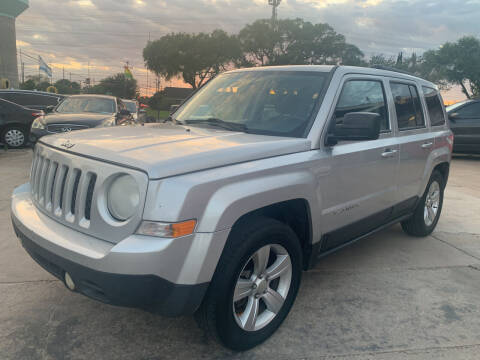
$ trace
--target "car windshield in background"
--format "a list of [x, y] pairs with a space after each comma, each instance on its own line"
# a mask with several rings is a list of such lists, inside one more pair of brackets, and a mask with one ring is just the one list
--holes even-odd
[[137, 107], [135, 102], [131, 101], [123, 101], [127, 109], [130, 113], [136, 113], [137, 111]]
[[217, 127], [229, 130], [269, 135], [293, 137], [305, 137], [312, 122], [312, 118], [319, 102], [328, 74], [324, 72], [280, 71], [245, 71], [220, 75], [205, 86], [174, 114], [175, 120], [181, 123], [192, 125]]
[[84, 97], [70, 97], [66, 99], [57, 107], [56, 112], [63, 113], [92, 113], [107, 114], [111, 114], [115, 112], [115, 101], [111, 99], [106, 98]]

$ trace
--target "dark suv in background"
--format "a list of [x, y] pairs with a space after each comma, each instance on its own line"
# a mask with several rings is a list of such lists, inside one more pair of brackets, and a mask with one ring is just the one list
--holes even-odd
[[455, 136], [453, 152], [457, 153], [480, 154], [480, 100], [467, 100], [453, 105], [446, 108], [450, 122], [450, 126]]
[[31, 109], [44, 110], [42, 111], [47, 112], [57, 106], [65, 97], [64, 95], [55, 94], [46, 92], [25, 90], [0, 90], [0, 98], [20, 105]]
[[43, 116], [43, 111], [25, 107], [3, 99], [0, 99], [0, 143], [4, 144], [11, 148], [18, 148], [24, 146], [29, 138], [30, 128], [33, 121], [38, 117]]

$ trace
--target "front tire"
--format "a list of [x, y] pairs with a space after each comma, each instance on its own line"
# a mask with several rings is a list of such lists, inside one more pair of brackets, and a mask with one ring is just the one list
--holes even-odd
[[435, 228], [439, 220], [443, 204], [445, 180], [440, 172], [434, 171], [432, 174], [424, 194], [416, 208], [413, 216], [409, 219], [401, 223], [403, 229], [408, 235], [420, 237], [424, 237], [430, 235]]
[[234, 227], [224, 250], [209, 288], [201, 307], [196, 314], [197, 321], [204, 330], [232, 350], [241, 351], [249, 349], [265, 341], [277, 330], [288, 314], [296, 297], [300, 283], [302, 268], [302, 253], [299, 240], [291, 228], [274, 219], [260, 217], [239, 224]]

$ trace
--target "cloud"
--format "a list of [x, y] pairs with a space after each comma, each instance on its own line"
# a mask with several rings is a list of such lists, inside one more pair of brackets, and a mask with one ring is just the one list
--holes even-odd
[[[71, 69], [73, 79], [83, 79], [89, 74], [97, 80], [112, 73], [121, 71], [125, 61], [129, 61], [133, 66], [133, 71], [142, 86], [146, 86], [146, 73], [143, 69], [142, 51], [149, 38], [155, 39], [169, 32], [207, 32], [219, 27], [233, 34], [245, 25], [259, 18], [269, 18], [272, 9], [267, 5], [267, 0], [36, 0], [30, 2], [30, 8], [17, 19], [17, 39], [20, 47], [36, 55], [40, 54], [49, 62]], [[358, 46], [367, 55], [382, 53], [393, 55], [401, 51], [421, 53], [428, 49], [437, 47], [447, 41], [453, 41], [464, 35], [471, 34], [478, 35], [478, 19], [480, 15], [480, 0], [283, 0], [279, 9], [279, 15], [282, 19], [299, 17], [312, 22], [327, 22], [340, 33], [344, 34], [349, 42]], [[54, 69], [54, 76], [63, 75], [60, 71]], [[54, 60], [49, 54], [55, 54]]]

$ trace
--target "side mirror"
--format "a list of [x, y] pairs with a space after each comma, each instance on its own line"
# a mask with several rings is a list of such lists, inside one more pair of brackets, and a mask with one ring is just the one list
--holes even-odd
[[448, 116], [450, 120], [450, 121], [454, 122], [459, 118], [459, 114], [457, 113], [451, 113], [453, 114], [449, 114]]
[[338, 124], [335, 128], [334, 138], [338, 141], [360, 141], [375, 140], [379, 138], [381, 125], [381, 117], [379, 114], [366, 112], [352, 112], [345, 115], [343, 119], [343, 124]]
[[45, 109], [45, 113], [49, 113], [53, 112], [53, 111], [55, 108], [55, 106], [51, 105], [49, 107], [48, 105]]

